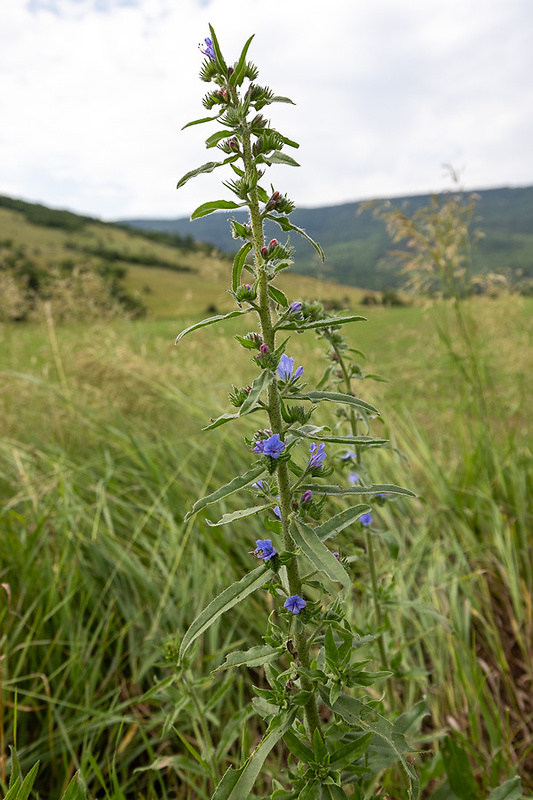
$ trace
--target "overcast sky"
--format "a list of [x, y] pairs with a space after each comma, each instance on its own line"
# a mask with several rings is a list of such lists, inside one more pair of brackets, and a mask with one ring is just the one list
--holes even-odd
[[299, 169], [281, 166], [271, 168], [268, 179], [302, 206], [317, 206], [355, 200], [441, 190], [448, 185], [442, 166], [447, 161], [463, 171], [463, 182], [468, 189], [533, 184], [533, 0], [231, 0], [0, 0], [0, 192], [109, 219], [129, 217], [176, 217], [188, 215], [200, 202], [230, 196], [220, 185], [222, 170], [200, 177], [177, 192], [175, 183], [184, 173], [214, 157], [202, 144], [215, 127], [202, 126], [181, 130], [185, 123], [206, 113], [200, 102], [208, 86], [197, 79], [202, 57], [197, 48], [213, 23], [227, 61], [234, 62], [249, 34], [256, 33], [249, 55], [260, 68], [259, 81], [295, 101], [295, 107], [276, 104], [267, 109], [274, 127], [299, 142]]

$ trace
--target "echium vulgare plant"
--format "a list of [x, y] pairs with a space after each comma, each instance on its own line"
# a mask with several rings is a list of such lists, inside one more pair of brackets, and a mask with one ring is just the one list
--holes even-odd
[[[377, 625], [375, 636], [362, 636], [350, 626], [346, 613], [352, 587], [349, 561], [328, 547], [331, 540], [354, 523], [369, 527], [371, 506], [356, 501], [365, 496], [412, 496], [412, 492], [394, 485], [365, 485], [352, 482], [348, 488], [325, 482], [335, 450], [360, 454], [364, 448], [382, 446], [386, 440], [356, 431], [355, 416], [375, 417], [377, 409], [353, 395], [348, 381], [344, 390], [308, 390], [302, 381], [304, 370], [290, 355], [290, 332], [314, 331], [325, 334], [364, 317], [349, 314], [333, 316], [324, 313], [319, 304], [289, 300], [273, 281], [292, 264], [289, 242], [265, 241], [263, 226], [268, 219], [284, 231], [303, 235], [322, 257], [321, 247], [290, 221], [294, 205], [284, 193], [261, 184], [266, 168], [274, 164], [298, 165], [283, 149], [299, 146], [273, 128], [262, 112], [274, 102], [292, 102], [255, 82], [259, 71], [246, 57], [253, 37], [249, 37], [236, 64], [226, 65], [213, 28], [201, 49], [205, 56], [199, 77], [216, 87], [204, 97], [203, 105], [214, 114], [188, 124], [216, 122], [220, 128], [205, 141], [208, 148], [218, 147], [226, 156], [189, 172], [178, 182], [178, 189], [193, 177], [227, 164], [234, 176], [223, 183], [237, 199], [206, 202], [192, 213], [194, 219], [221, 209], [249, 209], [248, 223], [231, 220], [233, 237], [244, 241], [234, 259], [230, 292], [239, 308], [225, 315], [210, 317], [184, 330], [175, 341], [195, 330], [231, 317], [253, 315], [259, 330], [235, 337], [240, 346], [251, 351], [255, 376], [245, 388], [233, 387], [229, 397], [235, 410], [212, 421], [206, 431], [251, 414], [260, 419], [255, 436], [243, 442], [254, 462], [250, 469], [195, 503], [186, 519], [212, 504], [246, 488], [257, 499], [253, 505], [225, 515], [213, 525], [229, 525], [257, 514], [265, 517], [265, 537], [245, 543], [261, 563], [224, 591], [201, 612], [181, 638], [177, 664], [186, 671], [189, 647], [220, 617], [257, 590], [269, 591], [276, 607], [267, 621], [263, 643], [227, 655], [221, 671], [241, 666], [264, 668], [265, 688], [255, 688], [254, 707], [267, 727], [258, 745], [239, 769], [230, 765], [214, 790], [213, 800], [248, 800], [270, 750], [283, 740], [290, 754], [284, 783], [273, 779], [269, 799], [330, 799], [370, 797], [380, 772], [400, 762], [410, 798], [419, 795], [418, 777], [406, 755], [410, 748], [404, 736], [414, 717], [386, 711], [379, 692], [367, 688], [391, 675], [388, 671], [371, 672], [365, 668], [369, 662], [358, 657], [360, 648], [380, 639]], [[345, 408], [354, 423], [347, 435], [311, 421], [323, 402]], [[327, 498], [335, 496], [336, 512], [326, 519]]]

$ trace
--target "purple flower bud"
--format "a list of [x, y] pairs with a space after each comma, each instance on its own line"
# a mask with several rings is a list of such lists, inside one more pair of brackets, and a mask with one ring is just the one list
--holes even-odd
[[261, 248], [261, 254], [263, 258], [266, 258], [268, 254], [268, 248], [265, 246]]
[[277, 240], [276, 239], [272, 239], [268, 245], [269, 249], [270, 250], [274, 249], [278, 244]]
[[339, 552], [336, 552], [336, 551], [332, 553], [335, 558], [339, 559], [340, 555], [339, 557]]
[[281, 518], [281, 511], [279, 506], [277, 505], [273, 507], [273, 511], [280, 520]]
[[264, 355], [268, 354], [269, 352], [269, 348], [267, 344], [266, 343], [262, 343], [260, 346], [260, 352]]
[[265, 440], [260, 440], [258, 441], [257, 441], [254, 447], [252, 452], [258, 453], [262, 453], [264, 452], [264, 448]]
[[290, 309], [292, 314], [298, 313], [302, 308], [302, 303], [299, 301], [297, 301], [292, 303]]
[[349, 475], [349, 482], [353, 485], [358, 484], [359, 482], [359, 477], [357, 473], [355, 472], [350, 472]]
[[299, 614], [301, 610], [306, 607], [307, 604], [305, 600], [298, 595], [295, 595], [288, 597], [284, 604], [284, 608], [288, 609], [291, 613], [295, 614]]
[[364, 527], [368, 527], [368, 526], [372, 525], [373, 519], [371, 513], [367, 513], [362, 515], [359, 519], [359, 520]]
[[312, 500], [313, 495], [311, 490], [306, 490], [302, 495], [301, 499], [301, 503], [303, 504], [308, 503]]

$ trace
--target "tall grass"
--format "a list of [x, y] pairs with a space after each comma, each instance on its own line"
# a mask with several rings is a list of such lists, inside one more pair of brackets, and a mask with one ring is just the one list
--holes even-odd
[[[163, 322], [115, 323], [87, 328], [5, 327], [1, 330], [2, 357], [0, 471], [0, 566], [1, 728], [3, 745], [0, 780], [7, 781], [7, 745], [16, 744], [25, 768], [39, 758], [42, 763], [37, 784], [43, 796], [57, 797], [79, 767], [92, 794], [99, 797], [204, 797], [201, 782], [189, 786], [183, 765], [192, 761], [186, 746], [202, 750], [211, 734], [229, 759], [251, 745], [256, 732], [246, 726], [249, 681], [261, 675], [216, 679], [209, 673], [232, 643], [260, 637], [265, 606], [259, 597], [213, 627], [195, 652], [193, 665], [205, 689], [205, 706], [196, 709], [184, 704], [165, 656], [198, 611], [218, 591], [249, 568], [253, 541], [264, 533], [260, 520], [210, 529], [201, 518], [185, 526], [182, 518], [195, 499], [247, 467], [250, 457], [241, 438], [251, 429], [223, 427], [205, 438], [198, 430], [225, 407], [232, 326], [215, 338], [199, 335], [172, 348], [177, 327]], [[517, 768], [526, 785], [533, 771], [532, 644], [531, 496], [533, 472], [526, 402], [531, 389], [528, 307], [502, 301], [477, 303], [476, 314], [491, 355], [493, 435], [490, 441], [477, 441], [468, 398], [452, 380], [453, 372], [420, 309], [372, 310], [370, 323], [353, 327], [353, 343], [370, 354], [369, 370], [389, 374], [392, 384], [361, 384], [361, 396], [383, 408], [387, 432], [397, 450], [377, 456], [369, 467], [386, 480], [418, 488], [418, 502], [386, 502], [375, 514], [400, 543], [400, 557], [394, 560], [385, 546], [379, 547], [382, 590], [389, 625], [386, 639], [398, 673], [412, 677], [395, 683], [398, 706], [427, 694], [433, 716], [425, 731], [432, 747], [445, 727], [462, 735], [481, 784], [491, 786]], [[311, 335], [295, 338], [292, 354], [311, 371], [320, 372], [321, 347]], [[355, 588], [352, 616], [363, 630], [372, 612], [371, 599]], [[246, 383], [250, 372], [245, 354], [231, 371]], [[207, 398], [202, 377], [208, 373], [215, 390]]]

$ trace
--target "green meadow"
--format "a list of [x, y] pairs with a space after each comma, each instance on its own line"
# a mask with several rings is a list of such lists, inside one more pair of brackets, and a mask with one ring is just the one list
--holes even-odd
[[[246, 385], [255, 375], [249, 352], [239, 347], [232, 336], [250, 329], [236, 320], [192, 334], [173, 346], [178, 332], [203, 317], [208, 307], [229, 311], [232, 300], [222, 292], [230, 271], [228, 260], [205, 256], [204, 268], [192, 275], [131, 264], [127, 288], [140, 291], [153, 314], [146, 319], [59, 325], [51, 314], [40, 322], [1, 325], [0, 558], [0, 786], [7, 786], [10, 745], [17, 748], [23, 772], [40, 760], [36, 788], [43, 798], [58, 798], [78, 769], [91, 796], [102, 798], [209, 798], [191, 753], [215, 749], [220, 760], [232, 763], [250, 751], [262, 731], [250, 708], [251, 685], [261, 683], [261, 670], [211, 674], [231, 648], [260, 641], [270, 602], [260, 592], [211, 627], [196, 648], [183, 680], [198, 684], [198, 700], [193, 706], [174, 680], [172, 652], [189, 623], [215, 594], [250, 569], [255, 539], [264, 536], [264, 523], [258, 516], [220, 528], [208, 527], [205, 512], [184, 524], [184, 516], [194, 501], [249, 467], [252, 457], [243, 441], [259, 424], [247, 418], [207, 433], [200, 429], [228, 409], [229, 384]], [[443, 743], [456, 742], [474, 779], [470, 797], [483, 798], [503, 780], [519, 774], [525, 791], [533, 792], [533, 618], [532, 513], [533, 473], [531, 412], [533, 301], [511, 295], [467, 300], [476, 326], [477, 353], [486, 375], [485, 418], [435, 330], [450, 315], [447, 307], [362, 308], [360, 291], [297, 277], [284, 279], [292, 297], [317, 295], [369, 317], [348, 327], [351, 345], [365, 352], [364, 372], [385, 376], [388, 381], [361, 380], [359, 396], [381, 409], [373, 432], [390, 438], [391, 448], [369, 456], [366, 468], [374, 478], [414, 489], [418, 499], [387, 502], [374, 510], [384, 537], [377, 544], [381, 593], [387, 619], [386, 644], [394, 666], [394, 705], [399, 711], [426, 696], [430, 710], [416, 756], [425, 798], [459, 799]], [[361, 532], [348, 529], [339, 538], [338, 547], [358, 545], [350, 614], [362, 633], [372, 630], [373, 613]], [[327, 365], [323, 344], [308, 332], [292, 338], [289, 350], [312, 381]], [[286, 754], [275, 749], [258, 791], [267, 791], [270, 777], [284, 775]], [[400, 772], [382, 785], [391, 798], [402, 798]], [[212, 512], [216, 517], [239, 506], [235, 494]]]

